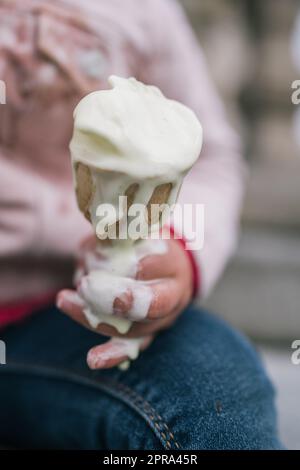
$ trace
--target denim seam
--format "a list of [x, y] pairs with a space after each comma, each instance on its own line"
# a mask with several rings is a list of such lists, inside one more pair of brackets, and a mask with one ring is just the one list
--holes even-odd
[[138, 408], [142, 407], [142, 410], [148, 417], [160, 434], [162, 439], [165, 443], [165, 446], [169, 449], [173, 448], [171, 443], [173, 443], [176, 449], [180, 449], [181, 447], [175, 438], [169, 427], [163, 419], [150, 404], [149, 402], [139, 395], [134, 390], [123, 384], [118, 382], [114, 385], [119, 389], [120, 393], [124, 394], [127, 398], [133, 402]]
[[123, 398], [122, 401], [136, 411], [150, 426], [155, 435], [161, 442], [165, 448], [170, 450], [173, 448], [182, 449], [169, 427], [163, 419], [148, 402], [134, 390], [127, 386], [121, 383], [105, 377], [101, 377], [102, 383], [98, 378], [92, 379], [84, 373], [79, 373], [74, 370], [71, 372], [62, 368], [55, 369], [48, 366], [40, 365], [16, 363], [11, 363], [0, 369], [0, 376], [2, 372], [15, 373], [30, 373], [44, 376], [49, 378], [51, 376], [59, 379], [72, 381], [87, 386], [91, 386], [105, 392], [117, 399]]

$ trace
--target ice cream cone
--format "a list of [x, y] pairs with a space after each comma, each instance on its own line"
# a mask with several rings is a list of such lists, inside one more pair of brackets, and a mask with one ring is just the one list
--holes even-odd
[[91, 172], [89, 167], [81, 162], [77, 162], [75, 166], [75, 177], [76, 181], [75, 190], [77, 202], [79, 208], [86, 218], [91, 222], [91, 216], [89, 210], [90, 204], [93, 198], [94, 190]]
[[81, 287], [81, 295], [85, 303], [84, 315], [94, 329], [101, 322], [111, 325], [124, 335], [131, 326], [131, 320], [117, 317], [114, 311], [114, 301], [130, 290], [134, 300], [130, 313], [135, 322], [146, 318], [153, 296], [151, 287], [134, 279], [142, 253], [154, 253], [152, 238], [167, 221], [177, 199], [183, 178], [198, 158], [202, 141], [201, 125], [192, 111], [180, 103], [167, 99], [156, 87], [144, 85], [133, 78], [128, 79], [112, 76], [109, 80], [112, 89], [91, 93], [81, 100], [74, 111], [74, 131], [70, 145], [77, 202], [80, 210], [91, 224], [101, 249], [102, 256], [92, 259]]
[[[78, 161], [75, 166], [76, 192], [77, 203], [80, 210], [91, 223], [90, 207], [95, 191], [92, 175], [92, 170], [86, 165]], [[147, 211], [148, 217], [147, 221], [149, 226], [150, 226], [159, 222], [160, 213], [153, 216], [151, 209], [151, 205], [160, 205], [167, 204], [168, 202], [172, 187], [172, 183], [164, 183], [155, 187], [147, 205]], [[127, 197], [127, 210], [134, 203], [134, 199], [141, 183], [131, 183], [128, 187], [125, 193]], [[97, 170], [97, 172], [105, 173], [105, 171]], [[104, 199], [103, 203], [106, 203]]]

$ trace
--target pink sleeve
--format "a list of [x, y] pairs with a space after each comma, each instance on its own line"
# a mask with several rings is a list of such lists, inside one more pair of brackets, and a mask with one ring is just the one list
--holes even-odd
[[[73, 257], [77, 247], [83, 237], [91, 232], [91, 228], [77, 208], [73, 189], [70, 184], [59, 185], [49, 179], [43, 178], [31, 169], [29, 165], [23, 166], [2, 143], [3, 135], [5, 136], [5, 105], [0, 105], [0, 259], [4, 260], [9, 257], [15, 257], [25, 255], [31, 255], [38, 257], [43, 254], [49, 256], [56, 255], [64, 257]], [[10, 102], [17, 106], [20, 99], [18, 87], [10, 63], [6, 58], [6, 49], [0, 43], [0, 77], [4, 77], [7, 87], [7, 95]]]
[[[207, 295], [216, 283], [236, 245], [244, 183], [245, 169], [241, 154], [240, 141], [229, 125], [221, 102], [209, 76], [203, 54], [182, 10], [174, 0], [148, 0], [147, 22], [149, 41], [152, 48], [140, 74], [144, 81], [159, 86], [167, 97], [179, 100], [192, 108], [198, 116], [203, 126], [203, 146], [199, 160], [186, 178], [178, 202], [181, 203], [204, 204], [204, 242], [202, 248], [193, 252], [200, 270], [201, 296]], [[188, 217], [184, 224], [184, 236], [190, 239], [191, 221]], [[179, 221], [175, 218], [173, 222], [176, 232]]]
[[76, 248], [84, 236], [91, 232], [90, 227], [78, 210], [71, 188], [59, 188], [19, 165], [15, 164], [3, 155], [0, 150], [0, 258], [13, 255], [29, 254], [38, 256], [46, 253], [50, 256], [54, 254], [65, 256], [73, 256]]

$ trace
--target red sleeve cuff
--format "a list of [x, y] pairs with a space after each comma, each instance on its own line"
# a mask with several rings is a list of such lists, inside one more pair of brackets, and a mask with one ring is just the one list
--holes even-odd
[[199, 295], [200, 295], [200, 272], [198, 264], [191, 250], [188, 249], [186, 241], [184, 237], [178, 235], [175, 231], [173, 226], [170, 226], [169, 229], [170, 234], [172, 238], [178, 241], [182, 246], [186, 252], [187, 255], [190, 261], [192, 269], [193, 281], [193, 298], [194, 298]]
[[25, 300], [19, 301], [4, 305], [5, 304], [0, 305], [0, 328], [4, 327], [17, 322], [31, 315], [41, 309], [54, 304], [57, 291], [44, 294]]

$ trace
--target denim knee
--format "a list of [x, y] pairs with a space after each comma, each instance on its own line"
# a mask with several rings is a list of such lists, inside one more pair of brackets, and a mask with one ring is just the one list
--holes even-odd
[[[131, 374], [123, 379], [154, 406], [180, 447], [187, 449], [233, 449], [276, 448], [280, 447], [277, 437], [274, 404], [274, 391], [255, 350], [245, 338], [213, 315], [191, 307], [182, 316], [175, 327], [160, 335], [152, 346], [132, 368]], [[138, 379], [142, 374], [143, 380]]]

